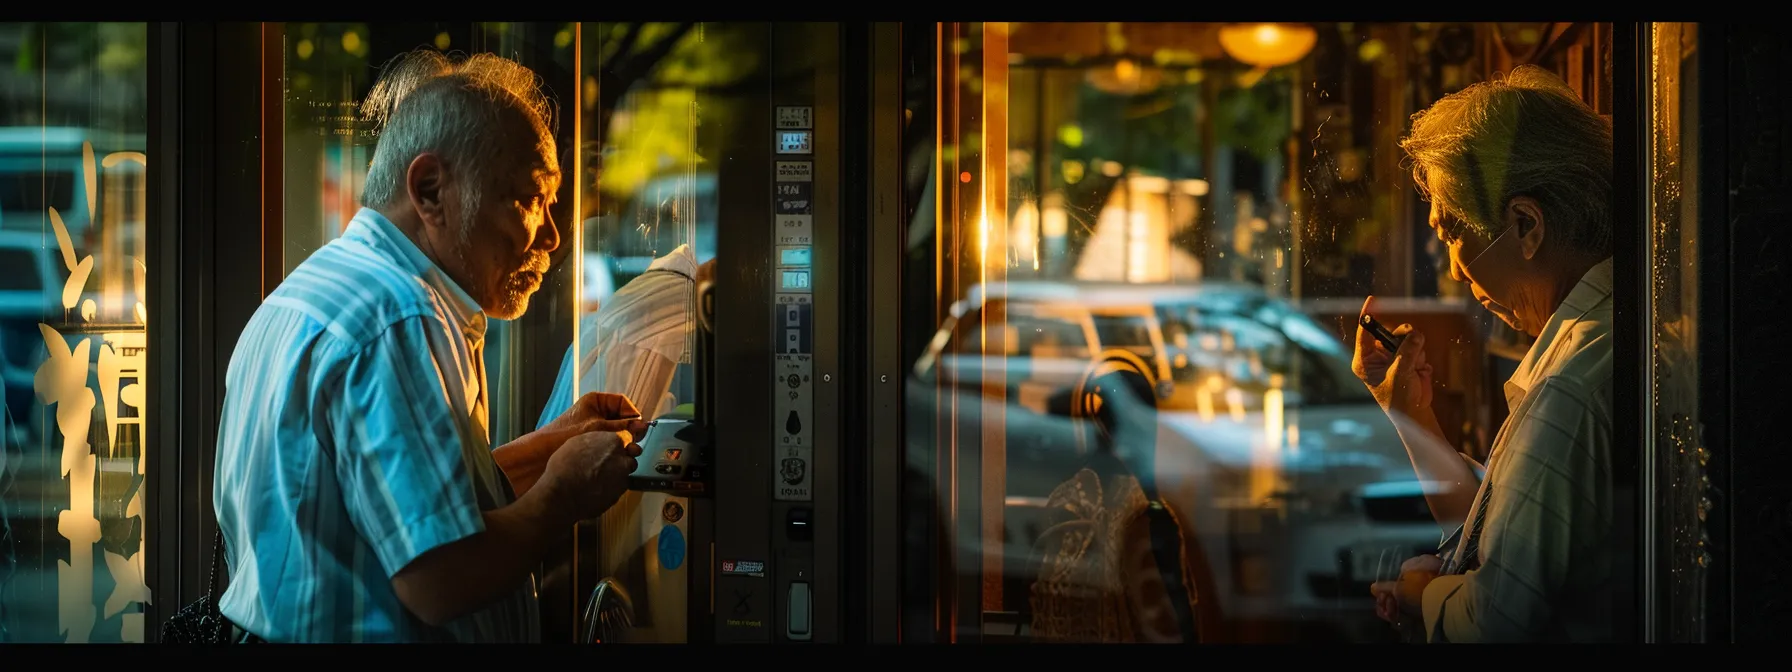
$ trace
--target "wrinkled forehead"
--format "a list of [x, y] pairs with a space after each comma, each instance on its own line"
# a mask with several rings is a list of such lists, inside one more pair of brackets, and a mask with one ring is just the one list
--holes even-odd
[[1443, 169], [1433, 169], [1427, 175], [1429, 203], [1428, 225], [1441, 233], [1453, 233], [1460, 232], [1465, 224], [1454, 209], [1447, 204], [1446, 188], [1447, 176]]
[[516, 173], [526, 174], [534, 183], [550, 193], [557, 189], [561, 176], [556, 142], [544, 124], [523, 110], [513, 110], [507, 123], [503, 146], [507, 148], [505, 159]]

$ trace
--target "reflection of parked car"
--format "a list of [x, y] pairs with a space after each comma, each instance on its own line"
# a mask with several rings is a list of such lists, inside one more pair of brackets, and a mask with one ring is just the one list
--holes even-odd
[[[1231, 621], [1323, 624], [1342, 629], [1377, 628], [1366, 588], [1385, 552], [1405, 557], [1435, 548], [1439, 531], [1423, 502], [1422, 486], [1385, 415], [1350, 371], [1344, 345], [1294, 307], [1253, 287], [1216, 283], [1170, 286], [1020, 283], [975, 289], [956, 306], [916, 365], [908, 392], [911, 454], [926, 455], [944, 431], [956, 432], [962, 464], [967, 446], [987, 444], [998, 425], [1006, 469], [996, 479], [982, 460], [979, 480], [1003, 488], [1004, 573], [1017, 590], [1027, 584], [1033, 542], [1044, 521], [1043, 498], [1085, 459], [1077, 425], [1053, 399], [1062, 399], [1100, 353], [1116, 347], [1142, 356], [1161, 380], [1174, 381], [1159, 399], [1156, 478], [1164, 497], [1180, 514], [1207, 565], [1196, 582], [1216, 587], [1208, 598]], [[1136, 305], [1149, 317], [1102, 329], [1092, 315]], [[961, 562], [976, 562], [982, 548], [960, 548]]]
[[21, 422], [30, 417], [33, 400], [33, 380], [43, 351], [42, 340], [37, 324], [58, 309], [56, 297], [62, 281], [57, 275], [55, 251], [44, 247], [44, 235], [35, 232], [0, 231], [0, 379], [4, 384], [4, 400], [13, 417]]

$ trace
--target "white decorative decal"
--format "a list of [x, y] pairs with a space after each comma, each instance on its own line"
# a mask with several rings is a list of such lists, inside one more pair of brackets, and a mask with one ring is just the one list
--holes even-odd
[[[140, 480], [145, 468], [144, 385], [147, 365], [145, 332], [147, 312], [142, 300], [145, 270], [141, 259], [131, 258], [135, 300], [131, 312], [139, 324], [99, 331], [88, 328], [98, 320], [117, 320], [110, 307], [102, 317], [93, 299], [81, 297], [96, 262], [91, 255], [78, 258], [72, 239], [60, 213], [54, 207], [47, 210], [68, 276], [61, 290], [61, 305], [66, 314], [79, 306], [77, 333], [72, 339], [48, 323], [38, 324], [49, 355], [34, 375], [34, 389], [46, 406], [55, 406], [56, 428], [63, 438], [59, 473], [69, 481], [69, 507], [59, 514], [57, 531], [70, 542], [69, 561], [57, 560], [59, 616], [58, 629], [68, 642], [89, 642], [100, 619], [117, 617], [133, 603], [151, 603], [144, 567], [147, 529], [129, 558], [107, 549], [100, 553], [114, 584], [101, 609], [95, 598], [95, 545], [101, 541], [101, 527], [95, 507], [97, 479], [105, 472], [109, 497], [118, 477], [134, 488], [123, 517], [143, 523], [144, 493]], [[97, 226], [98, 177], [91, 143], [84, 143], [83, 152], [89, 226]], [[144, 622], [142, 613], [123, 613], [119, 636], [126, 642], [144, 642]], [[100, 402], [106, 430], [106, 455], [96, 455], [89, 439], [96, 403]], [[135, 445], [136, 459], [127, 461], [126, 446]], [[108, 156], [107, 167], [122, 163]], [[97, 401], [90, 380], [99, 387]]]

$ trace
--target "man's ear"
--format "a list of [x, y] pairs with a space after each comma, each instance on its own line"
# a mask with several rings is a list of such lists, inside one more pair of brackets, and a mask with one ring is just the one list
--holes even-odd
[[1513, 235], [1517, 236], [1521, 251], [1525, 259], [1533, 259], [1543, 246], [1545, 241], [1546, 222], [1541, 208], [1534, 198], [1527, 196], [1519, 196], [1512, 199], [1506, 210], [1507, 225], [1513, 227]]
[[424, 153], [416, 157], [409, 165], [406, 175], [406, 189], [411, 204], [427, 227], [447, 227], [449, 217], [444, 209], [444, 197], [449, 179], [444, 162], [434, 153]]

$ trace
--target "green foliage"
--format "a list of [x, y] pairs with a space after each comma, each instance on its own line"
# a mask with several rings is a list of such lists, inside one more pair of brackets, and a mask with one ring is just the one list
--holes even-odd
[[[1201, 114], [1201, 86], [1221, 86], [1213, 114], [1216, 143], [1263, 158], [1283, 152], [1292, 127], [1292, 102], [1286, 73], [1271, 73], [1247, 88], [1233, 85], [1217, 76], [1190, 83], [1181, 73], [1171, 72], [1162, 86], [1138, 95], [1111, 94], [1084, 83], [1078, 91], [1074, 122], [1052, 132], [1053, 153], [1062, 159], [1079, 162], [1089, 170], [1094, 170], [1096, 161], [1117, 161], [1139, 173], [1176, 178], [1202, 177]], [[1062, 163], [1054, 170], [1056, 183], [1066, 181]]]
[[1216, 127], [1219, 143], [1264, 159], [1285, 151], [1285, 144], [1292, 131], [1292, 94], [1285, 74], [1271, 73], [1249, 88], [1229, 87], [1221, 89], [1217, 96]]
[[[608, 118], [602, 188], [604, 198], [626, 201], [653, 177], [670, 174], [681, 174], [707, 162], [699, 147], [705, 124], [713, 125], [738, 116], [737, 107], [745, 101], [730, 90], [761, 67], [759, 49], [745, 29], [700, 24], [682, 33], [662, 58], [652, 63], [640, 63], [641, 55], [654, 53], [662, 41], [675, 34], [678, 24], [652, 23], [643, 25], [607, 24], [595, 31], [603, 40], [598, 49], [602, 67], [640, 75], [637, 79], [617, 83], [627, 87]], [[626, 36], [638, 28], [639, 34], [631, 40]]]

